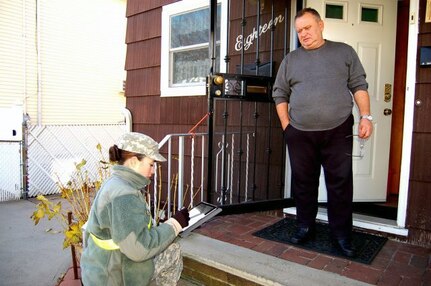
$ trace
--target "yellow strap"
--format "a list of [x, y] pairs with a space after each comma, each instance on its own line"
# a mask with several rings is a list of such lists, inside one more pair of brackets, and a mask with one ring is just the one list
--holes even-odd
[[119, 248], [119, 246], [118, 245], [114, 243], [112, 239], [106, 240], [102, 240], [98, 238], [94, 235], [91, 232], [90, 235], [93, 240], [97, 246], [103, 249], [108, 250], [118, 250]]
[[[118, 245], [114, 243], [112, 239], [106, 240], [101, 240], [91, 233], [89, 234], [97, 246], [103, 249], [108, 250], [116, 250], [120, 249]], [[152, 221], [151, 218], [147, 226], [149, 230], [150, 228], [151, 230], [152, 222]]]

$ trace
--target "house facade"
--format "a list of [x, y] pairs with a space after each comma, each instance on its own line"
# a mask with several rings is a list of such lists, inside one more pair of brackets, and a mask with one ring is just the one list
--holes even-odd
[[[254, 125], [251, 135], [256, 143], [250, 154], [255, 155], [257, 175], [267, 171], [258, 164], [262, 161], [269, 162], [266, 195], [262, 200], [290, 198], [288, 158], [283, 150], [274, 106], [263, 104], [268, 88], [249, 75], [266, 78], [270, 84], [285, 54], [298, 46], [292, 20], [297, 10], [303, 7], [312, 7], [319, 11], [325, 22], [324, 38], [345, 42], [353, 46], [362, 60], [367, 73], [376, 132], [368, 142], [356, 142], [354, 146], [355, 201], [378, 209], [377, 213], [355, 220], [355, 226], [392, 234], [422, 245], [430, 245], [431, 237], [431, 191], [430, 156], [429, 97], [431, 71], [427, 57], [431, 44], [431, 3], [425, 0], [381, 1], [273, 1], [264, 0], [228, 1], [148, 1], [128, 0], [127, 5], [126, 105], [133, 117], [133, 130], [144, 132], [160, 141], [168, 134], [185, 133], [195, 126], [194, 132], [234, 133], [240, 130], [244, 135]], [[229, 180], [240, 185], [248, 184], [244, 179], [251, 171], [244, 167], [249, 159], [246, 148], [232, 150], [231, 156], [242, 156], [229, 170], [243, 170]], [[227, 142], [223, 139], [207, 144], [230, 146], [248, 143], [249, 137], [243, 136]], [[209, 73], [222, 76], [225, 84], [218, 94], [216, 89], [206, 88], [217, 82], [215, 77], [206, 78]], [[218, 157], [210, 157], [205, 163], [218, 171]], [[392, 206], [393, 215], [388, 218], [379, 214], [380, 209]], [[238, 91], [229, 91], [226, 81], [238, 83]], [[211, 92], [218, 96], [212, 105]], [[325, 201], [325, 193], [322, 189], [320, 200]], [[205, 156], [217, 156], [212, 150]], [[245, 201], [242, 193], [237, 200]], [[259, 142], [257, 137], [268, 139]], [[210, 119], [201, 120], [210, 114]], [[270, 118], [263, 123], [261, 118]], [[253, 185], [261, 186], [256, 180]]]

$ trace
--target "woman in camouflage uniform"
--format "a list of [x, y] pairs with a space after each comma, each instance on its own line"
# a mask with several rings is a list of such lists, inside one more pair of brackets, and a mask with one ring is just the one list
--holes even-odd
[[189, 216], [187, 209], [180, 210], [171, 218], [157, 226], [153, 225], [149, 206], [141, 190], [150, 184], [150, 178], [154, 173], [154, 162], [167, 160], [159, 153], [157, 142], [142, 133], [130, 132], [122, 136], [117, 145], [112, 146], [109, 150], [109, 156], [110, 160], [117, 163], [112, 169], [112, 175], [101, 187], [92, 205], [85, 233], [85, 247], [81, 260], [81, 271], [83, 284], [87, 286], [96, 285], [147, 285], [154, 279], [158, 285], [175, 285], [179, 279], [182, 271], [183, 265], [180, 247], [174, 240], [184, 226], [188, 226]]

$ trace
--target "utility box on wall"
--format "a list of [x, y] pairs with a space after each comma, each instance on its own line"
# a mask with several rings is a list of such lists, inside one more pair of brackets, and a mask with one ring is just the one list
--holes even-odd
[[22, 106], [13, 106], [9, 108], [0, 108], [0, 190], [0, 202], [3, 201], [16, 200], [21, 198], [22, 194], [22, 189], [21, 148], [23, 137], [22, 125], [23, 121], [23, 111]]
[[8, 108], [0, 108], [0, 141], [22, 141], [23, 136], [22, 135], [23, 111], [22, 106], [16, 106]]

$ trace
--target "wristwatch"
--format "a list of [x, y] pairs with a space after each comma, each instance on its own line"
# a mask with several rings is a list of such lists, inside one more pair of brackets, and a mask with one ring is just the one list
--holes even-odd
[[360, 116], [360, 119], [366, 119], [370, 121], [374, 120], [373, 119], [373, 117], [372, 116], [368, 114], [369, 115], [364, 115]]

